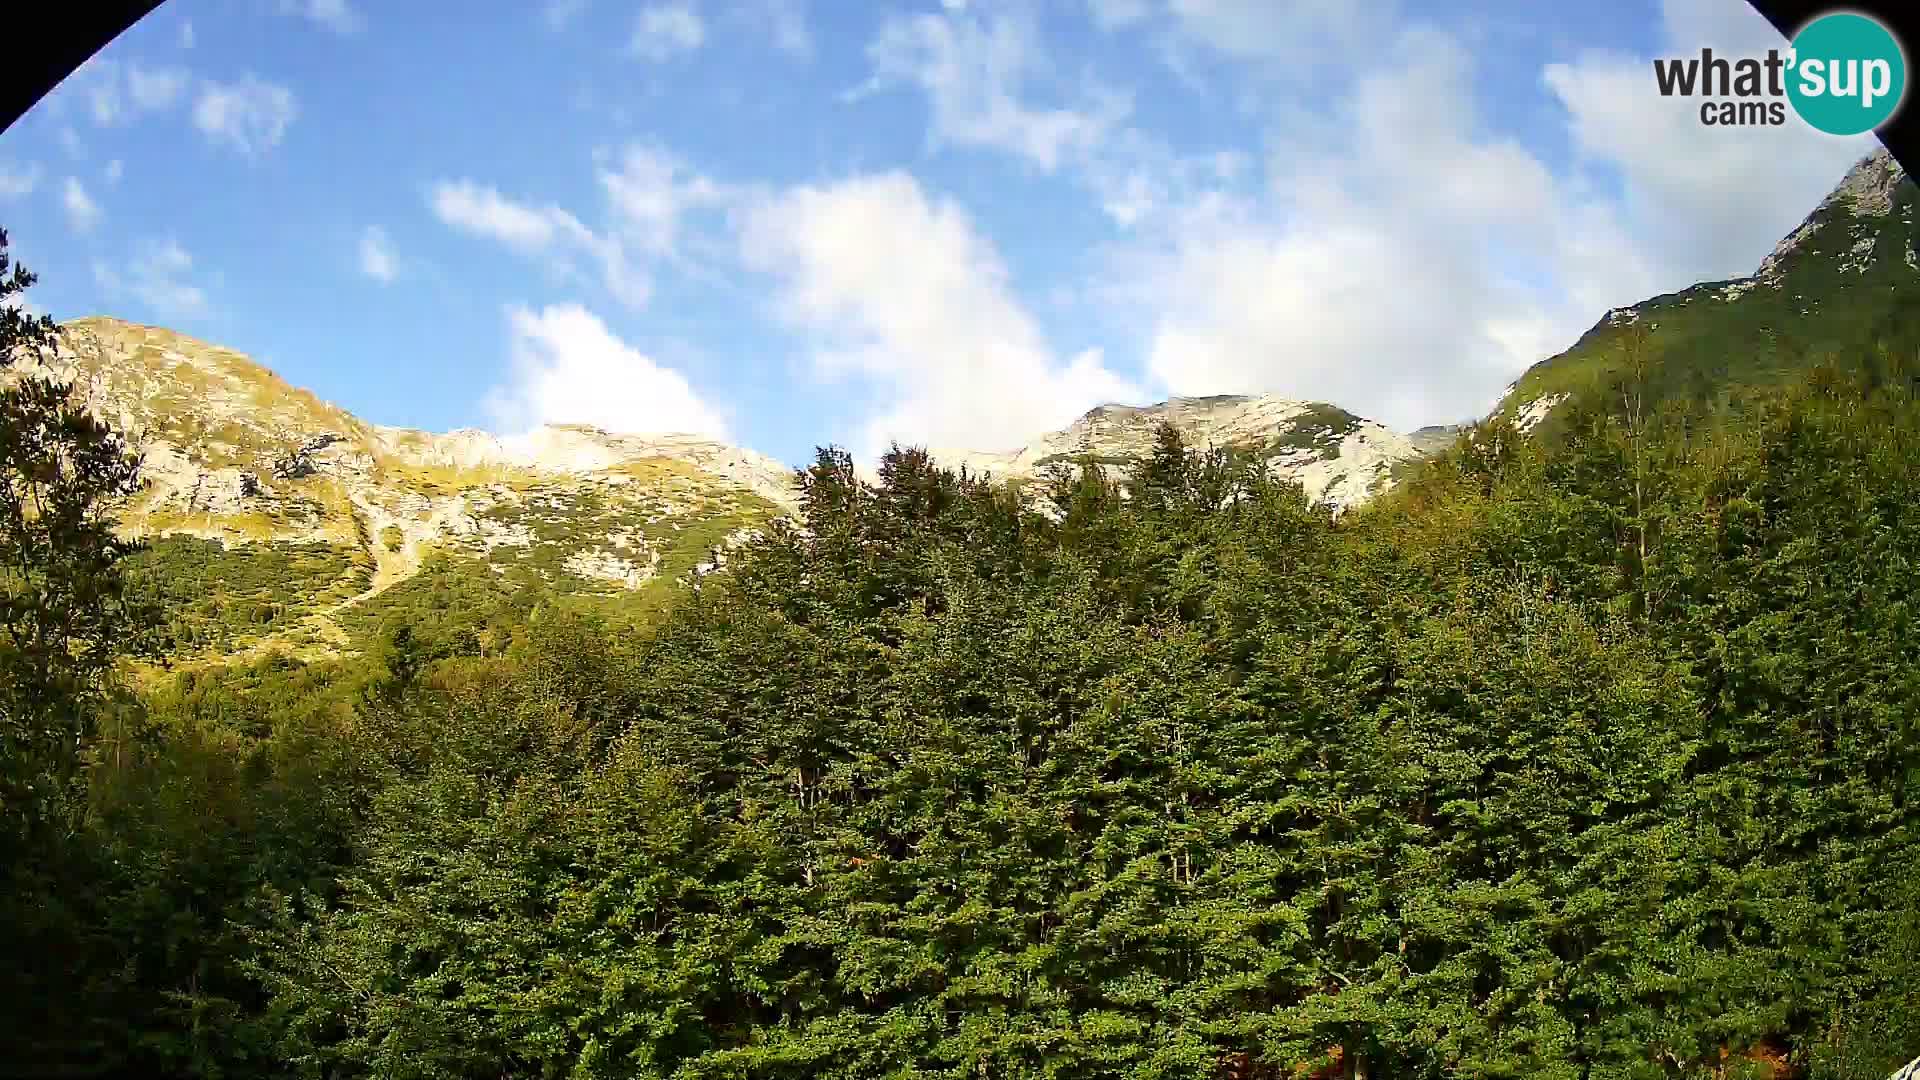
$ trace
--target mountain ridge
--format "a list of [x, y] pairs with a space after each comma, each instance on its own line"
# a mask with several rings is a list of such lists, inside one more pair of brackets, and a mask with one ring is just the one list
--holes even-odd
[[1739, 387], [1768, 384], [1863, 342], [1890, 349], [1920, 346], [1920, 323], [1907, 314], [1920, 298], [1920, 253], [1916, 252], [1915, 206], [1920, 206], [1920, 190], [1891, 153], [1881, 146], [1857, 160], [1819, 203], [1743, 277], [1704, 281], [1607, 311], [1566, 349], [1533, 365], [1501, 393], [1488, 417], [1506, 416], [1527, 430], [1545, 423], [1560, 404], [1623, 374], [1627, 327], [1641, 325], [1647, 336], [1651, 400], [1686, 399], [1730, 408]]
[[[54, 353], [13, 367], [9, 379], [35, 371], [70, 381], [89, 409], [121, 430], [143, 458], [146, 484], [121, 513], [122, 532], [155, 540], [142, 555], [154, 568], [192, 571], [209, 594], [175, 596], [183, 635], [229, 654], [272, 643], [332, 650], [351, 644], [336, 616], [364, 607], [441, 556], [504, 581], [599, 597], [655, 591], [694, 573], [798, 503], [791, 470], [774, 459], [699, 436], [614, 434], [586, 425], [556, 425], [509, 437], [467, 428], [442, 434], [370, 423], [286, 381], [241, 353], [162, 328], [95, 316], [63, 324]], [[277, 590], [271, 566], [290, 583]]]
[[1344, 509], [1358, 504], [1393, 485], [1392, 468], [1423, 453], [1412, 438], [1331, 404], [1281, 396], [1232, 394], [1176, 397], [1148, 405], [1102, 404], [1089, 410], [1067, 427], [1042, 434], [1019, 448], [994, 453], [937, 447], [928, 451], [939, 462], [1004, 479], [1032, 480], [1057, 464], [1070, 466], [1086, 457], [1105, 469], [1118, 469], [1151, 451], [1159, 424], [1171, 423], [1192, 447], [1234, 447], [1265, 460], [1279, 477], [1300, 483], [1309, 497]]
[[[159, 561], [191, 566], [216, 588], [233, 558], [249, 560], [253, 610], [289, 610], [295, 638], [337, 649], [350, 641], [334, 617], [370, 618], [380, 596], [443, 556], [495, 579], [595, 596], [655, 592], [710, 567], [718, 555], [799, 506], [795, 471], [768, 456], [691, 433], [622, 434], [586, 424], [556, 422], [508, 436], [468, 426], [443, 433], [369, 423], [233, 350], [166, 329], [100, 315], [64, 323], [48, 372], [72, 380], [91, 409], [124, 432], [144, 456], [149, 484], [122, 516], [124, 531], [161, 540]], [[1884, 148], [1862, 158], [1746, 278], [1707, 282], [1608, 311], [1567, 349], [1532, 366], [1504, 390], [1484, 419], [1505, 416], [1527, 431], [1548, 423], [1561, 403], [1619, 374], [1625, 328], [1645, 323], [1658, 396], [1732, 397], [1731, 388], [1803, 368], [1821, 354], [1865, 340], [1920, 346], [1920, 321], [1903, 315], [1920, 292], [1913, 214], [1920, 192]], [[1161, 422], [1173, 423], [1192, 447], [1232, 447], [1262, 460], [1313, 498], [1344, 512], [1394, 488], [1406, 466], [1446, 449], [1467, 426], [1440, 424], [1403, 434], [1335, 405], [1271, 394], [1182, 395], [1152, 404], [1101, 403], [1065, 426], [1007, 450], [929, 449], [936, 461], [1018, 484], [1084, 461], [1115, 474], [1151, 451]], [[295, 603], [261, 606], [273, 580], [252, 565], [264, 559], [304, 582]], [[265, 632], [218, 638], [224, 647], [252, 647], [287, 638], [269, 611]]]

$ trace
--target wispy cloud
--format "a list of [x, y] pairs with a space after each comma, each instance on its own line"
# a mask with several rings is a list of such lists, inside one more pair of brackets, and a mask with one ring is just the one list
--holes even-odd
[[544, 260], [548, 267], [571, 275], [584, 264], [597, 269], [605, 287], [624, 305], [637, 308], [649, 302], [652, 290], [651, 262], [669, 261], [689, 266], [685, 228], [689, 215], [702, 211], [722, 211], [738, 199], [738, 193], [689, 167], [677, 156], [654, 144], [635, 144], [621, 150], [595, 153], [596, 177], [605, 200], [605, 216], [600, 228], [590, 226], [574, 213], [552, 203], [540, 204], [506, 195], [494, 187], [469, 179], [436, 182], [427, 192], [428, 207], [439, 220], [456, 229], [494, 241], [522, 255]]
[[363, 274], [383, 284], [391, 283], [397, 278], [399, 271], [399, 259], [391, 240], [384, 229], [376, 225], [371, 225], [362, 231], [359, 246], [359, 265]]
[[210, 81], [204, 83], [193, 111], [193, 123], [211, 142], [229, 147], [248, 157], [255, 157], [278, 145], [297, 116], [297, 105], [292, 90], [247, 74], [235, 83], [226, 84]]
[[303, 18], [337, 34], [350, 35], [365, 28], [366, 20], [348, 0], [280, 0], [278, 11], [284, 15]]
[[[1128, 97], [1110, 89], [1087, 85], [1051, 86], [1051, 66], [1040, 42], [1036, 24], [1016, 10], [996, 10], [980, 17], [963, 11], [888, 17], [867, 52], [875, 70], [870, 84], [855, 93], [860, 96], [894, 85], [912, 85], [924, 92], [930, 108], [929, 139], [936, 144], [994, 148], [1015, 154], [1048, 171], [1098, 146], [1132, 111]], [[1037, 97], [1044, 90], [1059, 100], [1048, 105]]]
[[84, 98], [88, 114], [97, 127], [123, 126], [144, 114], [167, 110], [182, 100], [191, 81], [190, 72], [178, 66], [148, 66], [138, 62], [124, 62], [95, 58], [88, 61], [70, 77], [68, 85]]
[[608, 199], [617, 229], [649, 256], [677, 257], [683, 220], [691, 211], [723, 205], [730, 197], [729, 192], [709, 178], [693, 170], [678, 157], [655, 145], [633, 145], [616, 155], [603, 155], [597, 178]]
[[144, 245], [128, 263], [123, 272], [102, 260], [95, 260], [93, 270], [96, 281], [109, 295], [129, 295], [159, 318], [178, 319], [203, 314], [208, 306], [205, 291], [187, 279], [195, 266], [191, 255], [176, 241], [170, 239]]
[[550, 250], [563, 243], [581, 240], [592, 234], [576, 217], [555, 206], [536, 207], [507, 197], [495, 188], [464, 179], [435, 184], [430, 191], [429, 201], [432, 211], [443, 222], [456, 228], [492, 239], [524, 253]]
[[137, 109], [148, 111], [168, 109], [182, 98], [190, 82], [190, 75], [185, 69], [176, 67], [148, 68], [135, 64], [127, 68], [127, 86], [130, 100]]
[[40, 165], [36, 163], [19, 165], [8, 162], [0, 162], [0, 199], [13, 199], [23, 197], [32, 193], [38, 185], [42, 172]]
[[97, 228], [105, 213], [76, 177], [69, 176], [64, 181], [61, 200], [63, 209], [71, 226], [76, 232], [87, 233]]
[[804, 0], [741, 0], [731, 10], [733, 22], [764, 35], [776, 50], [794, 58], [804, 60], [813, 57], [815, 45], [812, 31], [809, 25]]
[[588, 5], [588, 0], [546, 0], [542, 10], [543, 19], [550, 30], [557, 31], [563, 30], [577, 20], [585, 11]]
[[566, 210], [550, 205], [538, 206], [512, 199], [494, 188], [465, 179], [434, 184], [428, 194], [429, 206], [436, 217], [451, 227], [498, 242], [523, 255], [545, 257], [550, 267], [565, 273], [576, 272], [576, 260], [582, 257], [599, 266], [605, 286], [618, 300], [630, 307], [642, 307], [651, 297], [651, 282], [644, 269], [635, 265], [616, 238], [596, 232]]
[[705, 23], [693, 6], [683, 0], [649, 5], [638, 13], [629, 46], [632, 53], [645, 59], [659, 61], [699, 49], [706, 39]]

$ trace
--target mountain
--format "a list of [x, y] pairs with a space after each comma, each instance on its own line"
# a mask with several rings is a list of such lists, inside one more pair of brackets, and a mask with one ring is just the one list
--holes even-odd
[[[1680, 398], [1734, 409], [1747, 389], [1776, 382], [1827, 358], [1874, 350], [1920, 350], [1920, 256], [1916, 256], [1914, 213], [1920, 190], [1883, 148], [1861, 159], [1811, 214], [1746, 277], [1705, 283], [1608, 312], [1568, 349], [1535, 365], [1505, 389], [1490, 412], [1551, 435], [1553, 409], [1575, 395], [1594, 392], [1622, 371], [1629, 328], [1644, 330], [1648, 403]], [[1332, 405], [1268, 396], [1213, 396], [1172, 400], [1143, 407], [1104, 404], [1070, 425], [1007, 452], [934, 451], [942, 462], [1015, 480], [1036, 478], [1054, 464], [1087, 456], [1109, 470], [1118, 470], [1150, 451], [1158, 423], [1171, 422], [1193, 446], [1237, 446], [1267, 459], [1279, 475], [1300, 482], [1309, 496], [1345, 509], [1390, 490], [1404, 466], [1452, 445], [1465, 425], [1432, 425], [1403, 435]]]
[[683, 576], [794, 504], [791, 469], [759, 454], [691, 435], [625, 436], [582, 426], [548, 426], [513, 439], [468, 429], [442, 434], [370, 424], [288, 383], [240, 353], [162, 329], [97, 317], [66, 323], [51, 373], [73, 380], [91, 409], [125, 431], [143, 454], [148, 487], [121, 516], [125, 532], [159, 538], [144, 556], [172, 607], [183, 652], [223, 654], [273, 642], [298, 648], [335, 649], [352, 644], [347, 628], [379, 612], [379, 598], [429, 566], [485, 567], [503, 584], [559, 586], [562, 592], [606, 596], [646, 592]]
[[1866, 353], [1920, 350], [1920, 255], [1916, 254], [1915, 208], [1920, 191], [1888, 151], [1880, 149], [1857, 162], [1825, 199], [1744, 278], [1708, 282], [1609, 311], [1568, 349], [1535, 365], [1505, 391], [1494, 410], [1529, 428], [1549, 421], [1554, 408], [1575, 395], [1591, 392], [1622, 372], [1630, 331], [1643, 332], [1649, 403], [1679, 398], [1722, 408], [1737, 408], [1744, 390], [1774, 383], [1828, 358], [1844, 359]]
[[1088, 457], [1107, 469], [1118, 470], [1151, 452], [1159, 424], [1171, 423], [1193, 447], [1238, 447], [1267, 461], [1277, 475], [1300, 483], [1309, 497], [1343, 507], [1355, 505], [1392, 486], [1394, 466], [1421, 457], [1433, 440], [1401, 434], [1335, 406], [1272, 396], [1222, 395], [1174, 399], [1147, 406], [1104, 405], [1094, 408], [1066, 428], [1045, 434], [1018, 449], [999, 453], [950, 450], [930, 451], [942, 463], [1006, 479], [1027, 480], [1041, 476], [1053, 466]]
[[[126, 531], [156, 539], [142, 558], [144, 577], [172, 614], [176, 654], [213, 657], [279, 644], [297, 651], [354, 648], [395, 607], [435, 607], [527, 590], [643, 606], [796, 503], [791, 469], [762, 455], [691, 435], [636, 436], [559, 424], [507, 439], [472, 429], [442, 434], [370, 424], [288, 383], [242, 354], [162, 329], [96, 316], [65, 324], [54, 373], [75, 380], [93, 409], [128, 434], [144, 454], [150, 486], [122, 515]], [[1913, 216], [1920, 192], [1885, 150], [1861, 159], [1818, 207], [1745, 278], [1704, 283], [1609, 312], [1566, 351], [1538, 363], [1507, 389], [1492, 410], [1550, 434], [1555, 407], [1619, 374], [1630, 337], [1643, 332], [1648, 396], [1737, 409], [1743, 390], [1797, 373], [1826, 358], [1920, 349], [1920, 267]], [[1392, 487], [1403, 468], [1451, 444], [1462, 428], [1439, 424], [1404, 435], [1333, 405], [1272, 396], [1222, 395], [1093, 408], [1069, 426], [1007, 451], [933, 450], [936, 460], [1018, 483], [1084, 458], [1115, 472], [1151, 451], [1159, 423], [1170, 422], [1196, 447], [1229, 446], [1252, 452], [1316, 499], [1351, 508]]]

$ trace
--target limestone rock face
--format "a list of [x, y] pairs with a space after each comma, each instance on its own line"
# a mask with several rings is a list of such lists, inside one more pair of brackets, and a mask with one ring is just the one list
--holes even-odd
[[1807, 219], [1779, 242], [1759, 266], [1752, 277], [1769, 282], [1778, 278], [1785, 260], [1819, 230], [1835, 208], [1843, 208], [1854, 217], [1865, 218], [1885, 217], [1894, 209], [1897, 191], [1907, 174], [1898, 162], [1883, 146], [1856, 163]]
[[1249, 451], [1268, 461], [1279, 476], [1299, 482], [1310, 499], [1327, 501], [1340, 508], [1352, 507], [1393, 486], [1393, 466], [1419, 458], [1442, 442], [1427, 428], [1419, 441], [1333, 406], [1276, 396], [1224, 395], [1175, 399], [1148, 406], [1104, 405], [1091, 410], [1066, 428], [1043, 435], [1022, 447], [1000, 453], [936, 449], [929, 452], [942, 463], [1004, 478], [1040, 477], [1052, 465], [1090, 456], [1105, 469], [1116, 470], [1151, 453], [1160, 423], [1171, 423], [1193, 448], [1231, 447]]
[[512, 438], [469, 429], [442, 434], [370, 424], [286, 382], [242, 354], [161, 329], [96, 316], [65, 324], [57, 353], [39, 364], [17, 364], [0, 378], [36, 371], [71, 381], [90, 409], [124, 433], [143, 456], [146, 488], [120, 515], [125, 532], [146, 536], [189, 535], [235, 544], [320, 544], [352, 555], [373, 582], [355, 603], [409, 578], [434, 550], [484, 560], [503, 573], [514, 571], [585, 591], [638, 588], [664, 574], [687, 576], [709, 555], [797, 504], [792, 470], [769, 457], [691, 434], [632, 435], [579, 426], [549, 426]]
[[423, 464], [463, 468], [526, 468], [553, 474], [585, 475], [619, 468], [624, 463], [654, 458], [674, 459], [782, 505], [790, 504], [794, 496], [792, 469], [766, 456], [695, 435], [671, 433], [652, 435], [621, 434], [586, 425], [546, 425], [519, 436], [501, 436], [475, 429], [461, 429], [440, 436], [410, 429], [375, 428], [374, 437], [390, 452], [413, 458]]

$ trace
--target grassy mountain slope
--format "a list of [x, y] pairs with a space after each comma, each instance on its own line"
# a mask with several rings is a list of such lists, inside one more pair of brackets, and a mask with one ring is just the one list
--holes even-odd
[[1882, 149], [1859, 162], [1824, 201], [1748, 277], [1700, 284], [1609, 312], [1567, 350], [1532, 367], [1509, 389], [1497, 410], [1530, 425], [1549, 420], [1553, 407], [1567, 398], [1593, 392], [1624, 371], [1629, 335], [1644, 332], [1649, 403], [1678, 398], [1724, 409], [1735, 407], [1745, 389], [1774, 384], [1824, 360], [1862, 350], [1913, 351], [1920, 346], [1920, 257], [1916, 257], [1914, 215], [1920, 192], [1894, 159]]
[[443, 574], [485, 575], [507, 587], [644, 603], [778, 513], [791, 498], [789, 470], [761, 456], [691, 436], [637, 437], [578, 426], [552, 426], [513, 440], [467, 430], [443, 435], [370, 424], [288, 383], [240, 353], [159, 329], [102, 317], [67, 323], [53, 372], [74, 381], [92, 409], [129, 434], [144, 454], [149, 485], [122, 514], [125, 531], [154, 539], [136, 561], [136, 577], [167, 612], [172, 649], [182, 658], [229, 656], [272, 645], [307, 653], [349, 650], [370, 630], [384, 594], [433, 562]]

